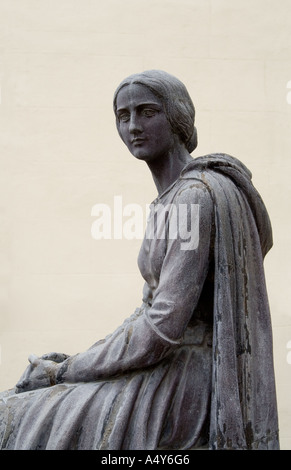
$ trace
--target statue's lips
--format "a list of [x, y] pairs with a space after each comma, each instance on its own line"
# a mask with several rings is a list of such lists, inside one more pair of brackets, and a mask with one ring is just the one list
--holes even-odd
[[131, 143], [133, 144], [131, 145], [141, 145], [144, 141], [145, 143], [145, 139], [141, 138], [137, 138], [133, 139]]

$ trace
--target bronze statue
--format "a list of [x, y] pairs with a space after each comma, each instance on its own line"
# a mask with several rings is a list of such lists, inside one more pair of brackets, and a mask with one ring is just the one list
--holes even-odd
[[[114, 94], [114, 109], [119, 135], [132, 154], [147, 163], [158, 191], [150, 212], [151, 236], [146, 232], [138, 258], [139, 268], [145, 281], [141, 307], [114, 332], [84, 352], [70, 357], [55, 353], [29, 358], [30, 364], [14, 390], [0, 393], [0, 442], [3, 449], [127, 449], [279, 449], [278, 424], [273, 363], [271, 322], [262, 261], [272, 245], [272, 233], [269, 218], [261, 197], [252, 184], [250, 171], [238, 160], [226, 154], [213, 154], [195, 158], [190, 155], [197, 146], [194, 106], [184, 84], [174, 77], [162, 71], [153, 70], [127, 77], [120, 85]], [[193, 222], [192, 207], [200, 208], [195, 214], [199, 238], [193, 246], [185, 245], [185, 238], [179, 230], [170, 232], [171, 220], [178, 220], [178, 225], [185, 227]], [[156, 207], [168, 207], [161, 222]], [[165, 236], [158, 236], [162, 225]]]

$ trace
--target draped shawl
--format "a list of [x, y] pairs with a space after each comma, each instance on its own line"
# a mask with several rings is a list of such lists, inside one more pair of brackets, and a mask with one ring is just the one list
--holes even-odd
[[272, 246], [272, 230], [268, 214], [261, 198], [251, 181], [252, 173], [238, 160], [226, 154], [211, 154], [194, 160], [186, 167], [181, 176], [186, 179], [198, 176], [207, 187], [213, 199], [215, 218], [215, 256], [213, 356], [211, 412], [210, 423], [210, 449], [278, 449], [278, 423], [273, 359], [272, 330], [263, 264], [264, 257]]

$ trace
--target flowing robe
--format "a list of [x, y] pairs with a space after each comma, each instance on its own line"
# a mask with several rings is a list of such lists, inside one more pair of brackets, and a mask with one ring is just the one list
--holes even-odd
[[[7, 449], [198, 449], [206, 446], [211, 449], [278, 449], [278, 425], [272, 351], [272, 330], [263, 267], [263, 258], [272, 245], [271, 225], [264, 204], [251, 182], [251, 174], [241, 162], [225, 154], [215, 154], [195, 159], [184, 168], [179, 178], [153, 202], [148, 226], [156, 228], [152, 237], [146, 232], [138, 260], [140, 271], [145, 280], [142, 305], [111, 335], [95, 344], [85, 352], [70, 357], [64, 361], [58, 375], [58, 385], [16, 395], [11, 391], [0, 394], [0, 444]], [[193, 241], [193, 246], [185, 244], [186, 225], [200, 228]], [[158, 217], [157, 207], [167, 207], [164, 220]], [[193, 221], [192, 207], [200, 208]], [[177, 222], [177, 231], [173, 230], [173, 220]], [[157, 217], [156, 225], [151, 222]]]

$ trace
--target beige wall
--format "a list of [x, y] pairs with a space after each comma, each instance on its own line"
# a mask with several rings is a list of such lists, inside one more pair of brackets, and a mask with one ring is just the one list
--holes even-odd
[[253, 180], [266, 203], [273, 223], [274, 247], [267, 257], [265, 265], [273, 322], [274, 344], [282, 449], [291, 449], [291, 366], [288, 362], [291, 352], [291, 335], [290, 242], [291, 98], [289, 104], [287, 83], [291, 80], [291, 0], [133, 0], [0, 0], [0, 79], [1, 93], [0, 116], [0, 303], [0, 390], [13, 386], [26, 366], [28, 353], [40, 354], [54, 350], [72, 354], [84, 350], [118, 326], [141, 302], [142, 281], [135, 262], [141, 240], [118, 240], [96, 241], [91, 238], [92, 206], [98, 203], [113, 204], [114, 195], [122, 195], [124, 204], [133, 202], [144, 205], [154, 199], [156, 192], [146, 166], [132, 157], [117, 136], [112, 109], [112, 95], [119, 82], [127, 75], [150, 68], [160, 68], [178, 76], [187, 86], [196, 106], [199, 145], [193, 156], [216, 151], [227, 152], [241, 159], [253, 171]]

